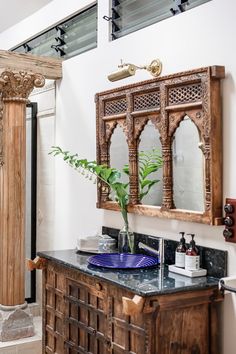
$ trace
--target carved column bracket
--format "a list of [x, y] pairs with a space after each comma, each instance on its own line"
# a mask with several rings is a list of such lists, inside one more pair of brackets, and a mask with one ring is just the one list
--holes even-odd
[[123, 296], [122, 298], [123, 308], [123, 314], [131, 316], [136, 315], [142, 312], [144, 307], [145, 299], [142, 297], [138, 295], [133, 295], [135, 296], [131, 299]]

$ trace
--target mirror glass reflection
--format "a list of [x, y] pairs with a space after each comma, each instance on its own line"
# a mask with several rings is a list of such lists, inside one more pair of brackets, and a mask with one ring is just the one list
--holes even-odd
[[199, 136], [199, 132], [196, 126], [188, 116], [185, 116], [176, 131], [173, 140], [172, 150], [173, 154], [173, 179], [174, 199], [175, 205], [177, 209], [183, 209], [195, 211], [204, 211], [204, 156], [201, 149], [199, 147], [200, 140]]
[[[111, 166], [118, 169], [118, 170], [122, 171], [121, 176], [120, 182], [128, 184], [129, 180], [129, 178], [127, 174], [122, 172], [125, 165], [128, 165], [128, 147], [125, 134], [124, 133], [122, 128], [121, 128], [118, 124], [116, 128], [115, 128], [111, 138], [110, 153], [110, 166]], [[110, 198], [111, 200], [115, 200], [114, 196], [114, 192], [111, 192]], [[127, 191], [128, 189], [129, 188], [127, 184]]]
[[140, 202], [145, 205], [150, 205], [161, 206], [162, 202], [162, 191], [163, 185], [162, 180], [163, 168], [162, 151], [159, 131], [156, 129], [151, 121], [148, 121], [140, 137], [139, 152], [139, 188]]

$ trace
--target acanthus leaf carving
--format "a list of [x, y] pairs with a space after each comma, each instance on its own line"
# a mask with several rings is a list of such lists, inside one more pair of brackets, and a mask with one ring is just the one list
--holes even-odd
[[6, 70], [1, 73], [0, 80], [0, 89], [2, 92], [2, 97], [3, 101], [12, 100], [27, 101], [28, 97], [32, 91], [34, 87], [43, 87], [45, 83], [44, 77], [40, 74], [31, 73], [24, 71], [16, 71]]

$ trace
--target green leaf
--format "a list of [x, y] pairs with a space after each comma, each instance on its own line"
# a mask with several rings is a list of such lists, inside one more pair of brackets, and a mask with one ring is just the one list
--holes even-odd
[[150, 166], [152, 167], [148, 167], [144, 170], [143, 174], [143, 178], [145, 178], [150, 174], [157, 171], [159, 169], [155, 166]]
[[117, 182], [117, 181], [121, 176], [121, 175], [120, 171], [119, 171], [115, 169], [113, 169], [111, 174], [108, 179], [108, 181], [111, 185], [112, 184], [115, 182]]
[[125, 174], [129, 175], [129, 165], [127, 164], [125, 164], [122, 169], [122, 170]]
[[116, 182], [111, 186], [115, 193], [115, 197], [118, 202], [119, 206], [124, 209], [127, 206], [128, 202], [128, 195], [126, 189], [124, 188], [124, 184], [120, 182]]
[[107, 181], [112, 172], [112, 169], [110, 168], [106, 168], [104, 167], [100, 172], [100, 176], [106, 181]]
[[146, 179], [146, 180], [141, 181], [140, 185], [142, 189], [147, 186], [152, 186], [160, 181], [161, 180], [156, 179], [154, 180], [150, 180]]
[[100, 165], [98, 165], [94, 167], [94, 170], [97, 175], [99, 175], [103, 167]]
[[[53, 146], [51, 151], [48, 153], [54, 156], [60, 155], [71, 167], [78, 169], [82, 169], [85, 175], [85, 177], [90, 173], [94, 174], [97, 178], [106, 183], [115, 194], [115, 198], [117, 201], [121, 209], [123, 217], [127, 220], [128, 190], [129, 183], [123, 183], [118, 180], [121, 178], [121, 172], [115, 168], [109, 167], [104, 165], [100, 165], [95, 161], [89, 161], [86, 159], [79, 159], [77, 154], [72, 154], [68, 151], [64, 151], [58, 146]], [[150, 151], [141, 151], [139, 154], [139, 175], [140, 197], [140, 201], [148, 193], [152, 186], [153, 186], [160, 181], [156, 179], [147, 179], [148, 175], [162, 167], [163, 163], [162, 158], [158, 151], [154, 149]], [[129, 165], [126, 163], [122, 169], [123, 174], [129, 175]]]

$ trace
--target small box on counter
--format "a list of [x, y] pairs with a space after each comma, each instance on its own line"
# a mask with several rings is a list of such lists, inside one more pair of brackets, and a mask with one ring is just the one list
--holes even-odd
[[178, 267], [175, 265], [169, 265], [168, 267], [170, 272], [171, 272], [187, 276], [188, 277], [192, 277], [190, 278], [197, 277], [206, 276], [207, 274], [207, 270], [205, 269], [200, 268], [196, 270], [187, 270], [183, 268]]

